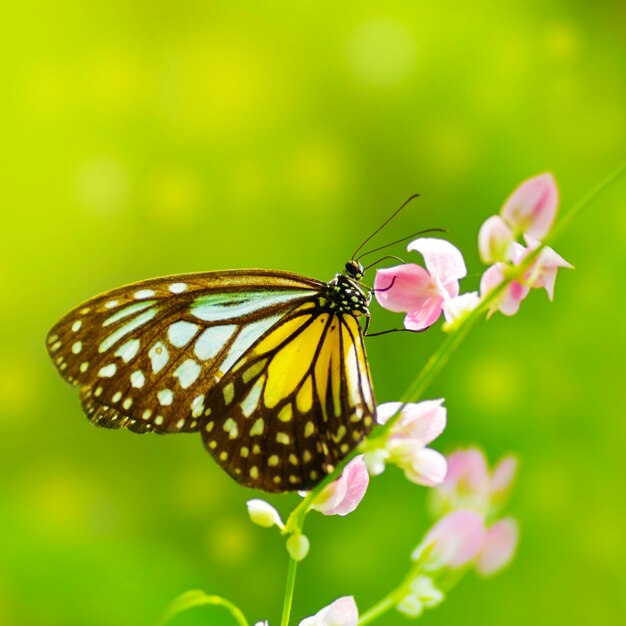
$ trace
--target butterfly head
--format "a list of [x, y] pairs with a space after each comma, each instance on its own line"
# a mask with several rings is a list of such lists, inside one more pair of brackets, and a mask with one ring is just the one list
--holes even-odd
[[358, 260], [351, 259], [345, 263], [344, 270], [346, 275], [351, 278], [358, 281], [362, 278], [364, 274], [364, 270], [363, 266]]

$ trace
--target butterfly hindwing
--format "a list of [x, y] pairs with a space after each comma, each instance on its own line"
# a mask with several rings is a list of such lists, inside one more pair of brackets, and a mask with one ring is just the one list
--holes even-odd
[[81, 401], [88, 416], [97, 425], [113, 428], [125, 427], [136, 432], [187, 432], [196, 430], [206, 407], [206, 399], [211, 390], [249, 347], [286, 313], [317, 294], [323, 283], [288, 273], [252, 270], [196, 274], [155, 279], [118, 289], [92, 299], [72, 311], [51, 330], [47, 340], [50, 355], [64, 378], [81, 389]]
[[333, 469], [361, 440], [373, 425], [375, 408], [360, 327], [353, 316], [319, 311], [305, 304], [292, 312], [253, 346], [212, 392], [209, 401], [211, 412], [201, 431], [205, 445], [220, 465], [240, 483], [267, 491], [281, 491], [310, 488]]

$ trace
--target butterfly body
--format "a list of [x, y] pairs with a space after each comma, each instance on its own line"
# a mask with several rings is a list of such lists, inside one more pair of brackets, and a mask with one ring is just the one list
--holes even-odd
[[163, 277], [126, 286], [92, 298], [69, 313], [48, 333], [48, 351], [62, 377], [79, 388], [83, 407], [91, 422], [107, 428], [124, 428], [139, 433], [199, 432], [208, 451], [234, 479], [247, 486], [276, 492], [311, 488], [360, 442], [374, 424], [375, 406], [359, 318], [369, 314], [370, 293], [357, 282], [363, 272], [349, 261], [344, 272], [327, 283], [288, 272], [264, 270], [233, 270]]

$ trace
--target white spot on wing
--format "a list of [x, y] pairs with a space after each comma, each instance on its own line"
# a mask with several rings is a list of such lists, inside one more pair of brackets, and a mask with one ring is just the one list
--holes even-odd
[[82, 326], [82, 322], [81, 320], [77, 320], [72, 324], [71, 329], [73, 332], [77, 332], [81, 327]]
[[144, 386], [145, 382], [145, 377], [142, 371], [138, 370], [133, 372], [130, 376], [130, 381], [132, 386], [136, 388], [140, 388]]
[[250, 417], [258, 407], [258, 404], [265, 380], [265, 376], [261, 376], [257, 381], [241, 404], [241, 409], [245, 417]]
[[162, 389], [157, 394], [157, 398], [160, 404], [164, 406], [171, 405], [173, 400], [173, 392], [169, 389]]
[[152, 305], [155, 301], [149, 301], [145, 302], [141, 302], [133, 304], [122, 309], [105, 320], [102, 326], [108, 326], [118, 321], [135, 313], [142, 311]]
[[114, 354], [122, 359], [126, 363], [127, 363], [136, 356], [140, 346], [140, 341], [137, 339], [131, 339], [118, 348]]
[[137, 299], [143, 299], [151, 297], [155, 295], [155, 294], [154, 290], [148, 289], [143, 289], [136, 292], [135, 291], [134, 298]]
[[201, 367], [194, 359], [186, 359], [175, 371], [173, 375], [179, 379], [179, 384], [184, 388], [191, 386], [197, 379], [201, 371]]
[[171, 344], [180, 348], [186, 345], [195, 335], [199, 329], [198, 325], [182, 320], [171, 324], [168, 329], [168, 338]]
[[201, 360], [206, 360], [215, 357], [231, 337], [237, 328], [237, 325], [221, 325], [208, 328], [202, 333], [195, 343], [194, 347], [194, 351], [197, 357]]
[[226, 373], [250, 347], [270, 328], [271, 328], [281, 316], [275, 316], [248, 325], [244, 327], [235, 340], [222, 364], [220, 369]]
[[157, 308], [153, 308], [146, 311], [115, 331], [102, 342], [99, 347], [99, 352], [103, 353], [115, 344], [118, 340], [151, 320], [157, 313]]
[[159, 341], [150, 348], [148, 355], [151, 361], [153, 373], [157, 373], [163, 369], [169, 360], [169, 353], [165, 345]]
[[221, 294], [212, 294], [197, 298], [191, 307], [191, 314], [204, 321], [220, 321], [242, 316], [273, 306], [282, 304], [316, 294], [316, 291], [302, 290], [295, 291], [282, 291], [278, 293], [272, 293], [267, 291]]
[[110, 378], [116, 373], [117, 367], [116, 365], [112, 363], [100, 368], [98, 375], [99, 377], [103, 377]]
[[178, 294], [183, 292], [187, 289], [187, 285], [186, 284], [181, 282], [176, 282], [178, 283], [174, 283], [169, 286], [169, 290], [171, 293]]
[[195, 397], [191, 404], [192, 417], [200, 417], [204, 409], [204, 401], [206, 395], [202, 394], [196, 397]]

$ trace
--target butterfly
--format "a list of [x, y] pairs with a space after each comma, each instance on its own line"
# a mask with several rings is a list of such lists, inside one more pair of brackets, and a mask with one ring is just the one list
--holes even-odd
[[48, 351], [62, 378], [79, 388], [82, 406], [91, 423], [106, 428], [124, 428], [137, 433], [199, 433], [208, 451], [228, 474], [242, 485], [270, 492], [307, 490], [318, 484], [368, 434], [375, 422], [376, 409], [360, 317], [368, 322], [371, 290], [360, 283], [364, 270], [359, 261], [351, 260], [328, 283], [289, 272], [253, 269], [197, 273], [156, 278], [118, 288], [93, 298], [72, 310], [52, 328], [47, 338]]

